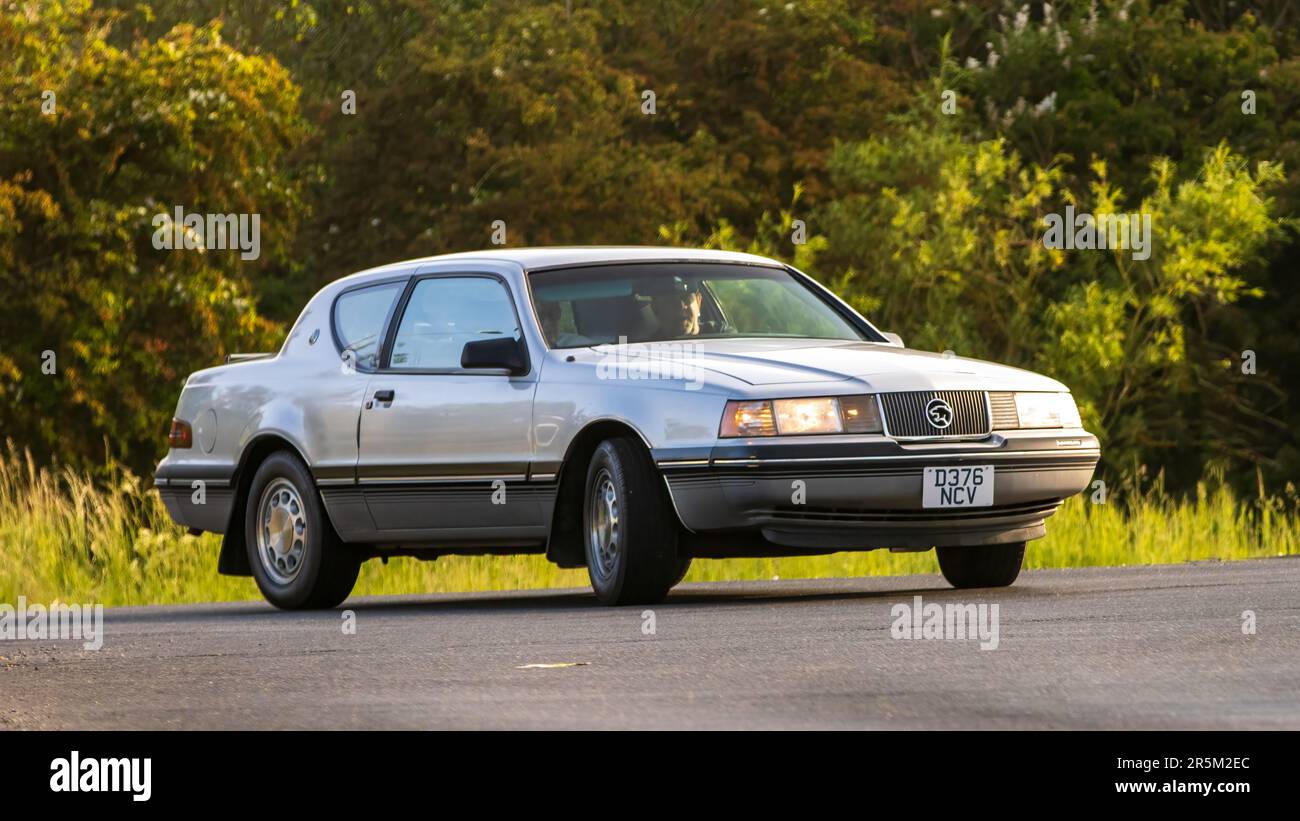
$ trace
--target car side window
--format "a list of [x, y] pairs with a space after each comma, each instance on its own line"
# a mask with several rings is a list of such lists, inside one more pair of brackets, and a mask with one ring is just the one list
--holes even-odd
[[437, 277], [419, 281], [413, 290], [402, 317], [395, 337], [389, 367], [398, 370], [459, 370], [465, 343], [478, 340], [501, 338], [522, 338], [511, 296], [503, 284], [494, 278], [465, 276], [461, 277]]
[[337, 298], [334, 310], [334, 322], [337, 335], [345, 356], [350, 352], [354, 366], [361, 371], [373, 370], [377, 367], [385, 320], [394, 301], [401, 292], [405, 283], [394, 282], [348, 291]]

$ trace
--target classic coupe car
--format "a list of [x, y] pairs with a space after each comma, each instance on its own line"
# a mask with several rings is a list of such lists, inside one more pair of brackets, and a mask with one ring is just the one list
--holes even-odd
[[218, 572], [253, 576], [268, 601], [281, 608], [335, 607], [349, 595], [363, 561], [374, 557], [538, 553], [563, 567], [586, 567], [599, 601], [618, 605], [656, 602], [683, 578], [693, 558], [824, 554], [848, 549], [936, 550], [944, 577], [957, 588], [1009, 585], [1017, 578], [1027, 541], [1045, 535], [1045, 520], [1090, 481], [1100, 453], [1065, 385], [1039, 374], [951, 355], [906, 349], [897, 335], [882, 332], [816, 281], [783, 263], [743, 253], [659, 248], [547, 248], [454, 254], [388, 265], [336, 280], [311, 298], [277, 353], [242, 355], [188, 377], [154, 481], [173, 519], [193, 531], [223, 533]]

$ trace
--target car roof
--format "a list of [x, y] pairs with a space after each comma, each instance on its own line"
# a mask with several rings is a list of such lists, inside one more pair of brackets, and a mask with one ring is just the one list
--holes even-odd
[[781, 266], [779, 261], [748, 253], [707, 249], [691, 249], [651, 246], [572, 246], [567, 247], [511, 248], [502, 247], [488, 250], [454, 253], [406, 260], [372, 268], [344, 278], [349, 280], [376, 277], [412, 266], [453, 261], [512, 263], [527, 271], [561, 267], [630, 262], [705, 262]]

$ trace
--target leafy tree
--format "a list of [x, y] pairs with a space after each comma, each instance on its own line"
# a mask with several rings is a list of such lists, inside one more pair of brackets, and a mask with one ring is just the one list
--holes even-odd
[[[741, 248], [784, 257], [824, 278], [877, 320], [921, 347], [955, 350], [1054, 372], [1077, 390], [1089, 422], [1104, 434], [1111, 467], [1170, 471], [1172, 487], [1188, 486], [1208, 467], [1280, 484], [1300, 473], [1300, 290], [1293, 286], [1300, 204], [1300, 40], [1288, 0], [1105, 0], [1075, 4], [898, 0], [653, 2], [610, 0], [96, 0], [11, 5], [0, 18], [0, 157], [0, 267], [9, 302], [0, 309], [0, 420], [19, 441], [87, 463], [109, 448], [142, 469], [154, 458], [179, 378], [229, 350], [265, 347], [309, 291], [341, 274], [404, 257], [488, 246], [494, 220], [505, 222], [508, 244], [664, 243]], [[181, 204], [189, 212], [260, 213], [263, 255], [250, 263], [233, 253], [161, 252], [152, 248], [152, 217]], [[1153, 256], [1046, 249], [1043, 218], [1072, 204], [1080, 211], [1140, 211], [1152, 215]], [[42, 351], [56, 352], [58, 375], [41, 374]], [[1241, 373], [1243, 350], [1257, 354], [1259, 373]], [[56, 92], [55, 114], [40, 113], [45, 90]], [[792, 245], [796, 219], [808, 242]]]
[[[881, 324], [906, 332], [910, 344], [1023, 365], [1054, 374], [1073, 387], [1088, 425], [1102, 434], [1109, 465], [1126, 467], [1135, 461], [1181, 468], [1179, 475], [1198, 479], [1209, 458], [1262, 452], [1272, 434], [1209, 398], [1230, 392], [1222, 352], [1212, 352], [1201, 328], [1187, 321], [1258, 292], [1244, 277], [1280, 229], [1266, 192], [1281, 181], [1280, 169], [1265, 162], [1253, 170], [1224, 145], [1209, 153], [1193, 174], [1160, 157], [1151, 163], [1152, 192], [1138, 200], [1111, 183], [1106, 161], [1094, 160], [1084, 189], [1074, 189], [1061, 161], [1044, 166], [1026, 161], [1002, 139], [980, 140], [926, 108], [913, 113], [900, 133], [840, 147], [830, 165], [843, 194], [819, 214], [829, 248], [819, 265], [823, 272], [841, 270], [835, 285]], [[1060, 250], [1044, 245], [1047, 214], [1062, 214], [1066, 205], [1093, 214], [1137, 213], [1151, 216], [1151, 258], [1137, 261], [1131, 251]], [[1205, 447], [1193, 453], [1198, 463], [1186, 465], [1185, 435], [1199, 436]]]
[[[159, 453], [181, 381], [193, 369], [217, 363], [227, 350], [265, 349], [276, 342], [278, 329], [258, 316], [248, 285], [260, 267], [283, 255], [295, 231], [300, 199], [279, 168], [280, 158], [302, 138], [296, 87], [275, 60], [243, 56], [223, 43], [218, 25], [179, 26], [157, 41], [140, 40], [123, 49], [106, 41], [116, 19], [79, 0], [25, 4], [0, 19], [0, 150], [0, 278], [6, 298], [0, 305], [0, 423], [7, 434], [43, 455], [89, 464], [101, 462], [106, 452], [137, 467], [146, 467]], [[260, 214], [262, 257], [242, 262], [238, 251], [167, 251], [154, 248], [155, 215], [172, 214], [178, 205], [188, 213]]]
[[[976, 15], [970, 6], [947, 4], [959, 58], [970, 69], [955, 80], [980, 132], [1002, 135], [1020, 155], [1042, 163], [1065, 163], [1071, 187], [1087, 185], [1094, 157], [1105, 158], [1109, 181], [1135, 196], [1151, 191], [1153, 161], [1165, 156], [1187, 171], [1198, 168], [1207, 151], [1223, 143], [1251, 163], [1268, 162], [1274, 213], [1285, 216], [1281, 232], [1236, 272], [1252, 284], [1230, 301], [1198, 305], [1182, 317], [1189, 357], [1221, 364], [1203, 390], [1198, 422], [1181, 430], [1195, 445], [1181, 449], [1182, 476], [1194, 479], [1199, 452], [1229, 459], [1253, 480], [1252, 466], [1260, 464], [1275, 483], [1293, 479], [1300, 470], [1300, 407], [1286, 386], [1300, 384], [1300, 296], [1294, 286], [1294, 261], [1300, 242], [1293, 218], [1300, 208], [1300, 66], [1293, 6], [1285, 2], [1236, 3], [1128, 0], [1081, 4], [1000, 4]], [[1258, 372], [1242, 380], [1241, 355], [1248, 349], [1260, 357]]]

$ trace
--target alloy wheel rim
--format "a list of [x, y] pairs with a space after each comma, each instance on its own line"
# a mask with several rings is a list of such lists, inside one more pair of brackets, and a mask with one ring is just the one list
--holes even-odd
[[257, 521], [257, 548], [263, 569], [274, 583], [286, 586], [296, 578], [302, 567], [308, 530], [306, 511], [297, 488], [286, 479], [280, 478], [271, 482], [263, 492], [259, 503]]
[[588, 506], [588, 545], [592, 569], [602, 581], [614, 575], [621, 543], [620, 504], [617, 488], [609, 471], [603, 467], [593, 483]]

